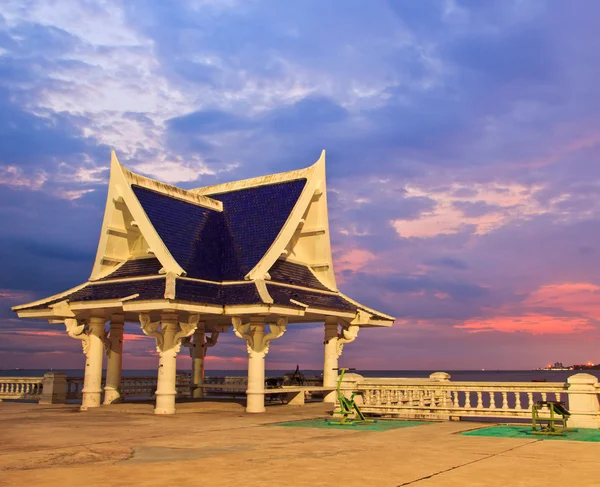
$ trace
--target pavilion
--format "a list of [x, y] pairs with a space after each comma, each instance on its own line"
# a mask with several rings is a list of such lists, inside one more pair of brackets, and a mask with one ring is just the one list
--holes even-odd
[[175, 413], [176, 358], [182, 344], [193, 347], [193, 397], [202, 397], [204, 359], [207, 347], [215, 344], [219, 334], [233, 329], [235, 335], [246, 342], [248, 354], [247, 412], [264, 412], [265, 357], [272, 341], [282, 336], [289, 324], [324, 322], [324, 386], [335, 387], [338, 360], [344, 344], [354, 341], [361, 327], [390, 327], [394, 318], [360, 304], [341, 293], [337, 288], [331, 253], [325, 174], [325, 151], [318, 161], [305, 169], [189, 190], [174, 187], [128, 171], [112, 152], [108, 194], [96, 258], [88, 281], [64, 292], [30, 303], [13, 307], [20, 318], [42, 318], [53, 324], [64, 324], [70, 337], [80, 340], [86, 357], [82, 409], [101, 406], [103, 354], [108, 354], [103, 405], [120, 399], [123, 331], [125, 322], [140, 322], [143, 333], [154, 339], [159, 357], [155, 414]]

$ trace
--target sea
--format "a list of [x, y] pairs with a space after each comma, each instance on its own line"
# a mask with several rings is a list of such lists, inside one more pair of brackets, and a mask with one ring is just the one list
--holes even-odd
[[[586, 370], [580, 371], [570, 370], [443, 370], [451, 376], [451, 381], [504, 382], [529, 382], [534, 381], [565, 382], [569, 376], [582, 372], [591, 374], [600, 379], [600, 370]], [[430, 374], [440, 370], [357, 370], [352, 372], [357, 373], [365, 377], [386, 378], [428, 378]], [[40, 377], [52, 369], [8, 369], [0, 371], [0, 377]], [[205, 370], [205, 377], [241, 376], [247, 376], [247, 370]], [[149, 370], [123, 370], [123, 377], [152, 376], [156, 375], [156, 369]], [[293, 372], [293, 370], [266, 370], [265, 377], [282, 377]], [[83, 369], [58, 369], [54, 372], [66, 372], [69, 377], [83, 377]], [[300, 370], [306, 378], [320, 377], [323, 372], [319, 370]], [[177, 373], [188, 373], [191, 371], [180, 369]]]

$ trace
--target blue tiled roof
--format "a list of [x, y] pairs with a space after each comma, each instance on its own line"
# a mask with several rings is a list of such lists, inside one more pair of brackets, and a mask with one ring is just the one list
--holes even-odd
[[186, 271], [187, 276], [215, 281], [240, 280], [260, 261], [282, 229], [306, 183], [305, 179], [285, 182], [211, 195], [212, 199], [223, 201], [223, 213], [208, 209], [135, 185], [131, 185], [134, 192], [155, 229], [177, 262]]
[[231, 261], [231, 256], [227, 254], [226, 232], [222, 214], [214, 210], [204, 208], [133, 184], [132, 189], [158, 234], [178, 264], [186, 271], [188, 276], [218, 281], [222, 280], [222, 263], [224, 255]]
[[223, 280], [232, 280], [241, 279], [258, 263], [268, 250], [280, 232], [289, 216], [306, 184], [306, 179], [295, 180], [248, 188], [206, 196], [223, 202], [223, 212], [232, 247], [230, 248], [235, 256], [239, 267], [233, 272], [233, 266], [224, 270]]
[[327, 294], [303, 290], [282, 286], [267, 284], [267, 288], [269, 293], [273, 299], [275, 304], [279, 304], [287, 306], [297, 307], [298, 306], [290, 302], [290, 298], [314, 308], [328, 309], [353, 312], [357, 311], [357, 306], [343, 298], [342, 296], [335, 294]]
[[306, 265], [290, 262], [279, 258], [274, 264], [268, 272], [269, 272], [272, 281], [324, 290], [329, 290], [313, 274]]
[[44, 309], [52, 305], [61, 301], [68, 300], [71, 302], [80, 301], [89, 301], [104, 300], [124, 298], [136, 294], [140, 294], [136, 299], [164, 299], [165, 285], [165, 278], [152, 279], [118, 282], [105, 281], [107, 282], [89, 283], [87, 286], [72, 293], [44, 303], [26, 309]]
[[258, 293], [255, 285], [251, 282], [245, 284], [223, 285], [193, 281], [182, 279], [176, 279], [176, 292], [175, 296], [176, 300], [207, 304], [224, 305], [249, 304], [262, 304], [262, 301]]
[[162, 266], [158, 259], [154, 258], [147, 258], [130, 260], [126, 262], [115, 271], [101, 279], [99, 281], [124, 278], [157, 275]]

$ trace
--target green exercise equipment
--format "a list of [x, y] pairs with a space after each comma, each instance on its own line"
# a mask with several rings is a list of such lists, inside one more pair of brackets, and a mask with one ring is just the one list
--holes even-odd
[[336, 368], [332, 370], [338, 370], [341, 372], [337, 384], [337, 395], [339, 410], [335, 410], [333, 414], [342, 416], [339, 421], [329, 420], [328, 425], [352, 426], [357, 424], [372, 423], [378, 422], [375, 420], [366, 419], [358, 406], [354, 400], [356, 393], [353, 392], [350, 398], [347, 398], [341, 390], [341, 386], [345, 372], [349, 370], [352, 371], [357, 369], [351, 368]]
[[[567, 427], [567, 423], [570, 413], [565, 407], [564, 402], [554, 401], [537, 401], [532, 407], [532, 430], [531, 434], [535, 435], [556, 436], [566, 436], [566, 432], [571, 432], [576, 430]], [[540, 412], [546, 409], [549, 411], [550, 417], [545, 417], [540, 416]], [[556, 423], [562, 423], [558, 427]]]

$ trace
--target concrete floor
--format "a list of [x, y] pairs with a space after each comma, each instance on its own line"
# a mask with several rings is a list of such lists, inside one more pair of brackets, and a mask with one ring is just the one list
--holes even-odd
[[529, 487], [554, 485], [585, 487], [600, 486], [600, 443], [587, 443], [458, 436], [454, 433], [487, 425], [464, 422], [446, 422], [386, 431], [363, 431], [276, 427], [265, 424], [326, 416], [327, 408], [322, 404], [308, 404], [304, 407], [270, 406], [265, 414], [245, 415], [242, 404], [211, 402], [182, 404], [177, 415], [169, 417], [153, 416], [150, 405], [117, 406], [80, 413], [76, 406], [56, 406], [3, 402], [0, 407], [0, 486], [181, 486], [208, 485], [221, 487], [270, 485], [275, 486], [476, 486]]

